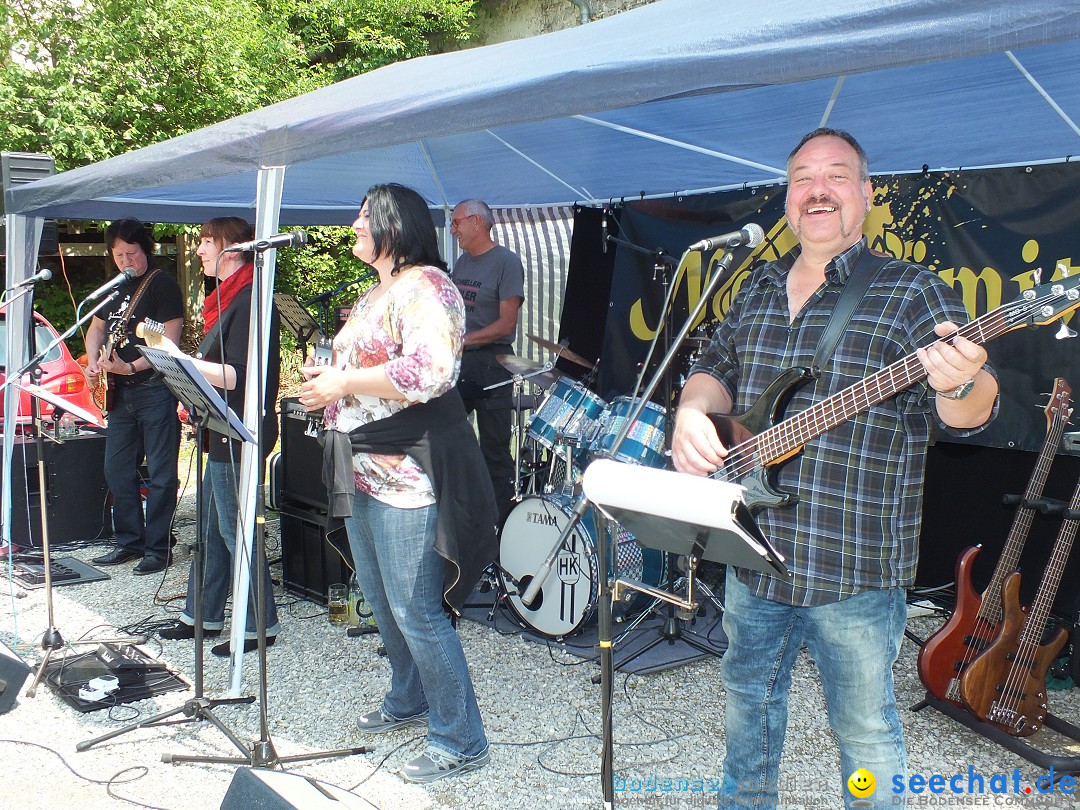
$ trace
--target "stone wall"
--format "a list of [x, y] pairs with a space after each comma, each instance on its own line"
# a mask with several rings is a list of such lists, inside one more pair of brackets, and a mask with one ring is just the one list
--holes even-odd
[[470, 43], [470, 47], [493, 44], [532, 36], [583, 24], [583, 5], [589, 20], [595, 20], [650, 3], [655, 0], [580, 0], [580, 4], [571, 0], [481, 0], [477, 3], [474, 27], [477, 36]]

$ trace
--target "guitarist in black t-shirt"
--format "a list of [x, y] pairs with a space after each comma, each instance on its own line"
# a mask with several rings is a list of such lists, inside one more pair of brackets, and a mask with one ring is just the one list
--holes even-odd
[[[148, 317], [164, 324], [166, 336], [178, 342], [183, 328], [183, 298], [177, 281], [170, 274], [149, 268], [154, 243], [142, 222], [125, 218], [111, 224], [106, 231], [107, 253], [119, 270], [133, 268], [135, 275], [120, 285], [112, 303], [91, 320], [86, 339], [87, 373], [93, 386], [103, 372], [111, 379], [113, 391], [106, 436], [105, 477], [112, 496], [115, 549], [92, 560], [96, 565], [114, 565], [142, 558], [133, 570], [137, 575], [163, 571], [169, 563], [171, 524], [177, 498], [177, 466], [180, 436], [176, 398], [136, 348], [145, 342], [135, 334], [136, 325]], [[148, 473], [144, 511], [139, 468], [145, 462]], [[111, 342], [111, 350], [103, 357], [102, 349]]]

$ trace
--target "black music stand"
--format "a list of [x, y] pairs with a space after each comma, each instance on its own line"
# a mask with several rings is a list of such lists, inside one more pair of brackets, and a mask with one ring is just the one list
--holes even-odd
[[[212, 713], [216, 706], [254, 703], [254, 696], [231, 698], [208, 699], [204, 697], [203, 682], [204, 634], [202, 624], [202, 597], [204, 582], [206, 545], [204, 531], [202, 471], [204, 464], [202, 442], [203, 431], [208, 429], [248, 443], [256, 441], [251, 433], [196, 367], [191, 358], [164, 350], [140, 346], [140, 350], [155, 370], [162, 375], [167, 386], [187, 408], [196, 427], [196, 546], [193, 560], [194, 588], [196, 592], [194, 624], [195, 658], [194, 696], [179, 707], [77, 744], [76, 751], [85, 751], [97, 744], [139, 728], [161, 724], [169, 718], [183, 714], [186, 720], [206, 720], [216, 727], [243, 753], [249, 753], [245, 744]], [[201, 761], [221, 761], [215, 758], [207, 758]]]
[[318, 322], [298, 299], [293, 295], [285, 293], [275, 293], [273, 298], [282, 322], [296, 339], [300, 345], [302, 356], [306, 357], [308, 344], [316, 342], [319, 337], [323, 337], [324, 333]]

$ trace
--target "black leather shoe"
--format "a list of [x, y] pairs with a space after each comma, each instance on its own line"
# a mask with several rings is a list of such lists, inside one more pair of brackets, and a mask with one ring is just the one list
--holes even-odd
[[[167, 625], [157, 632], [159, 637], [166, 640], [189, 640], [194, 638], [195, 634], [195, 627], [187, 624], [180, 620], [174, 620], [171, 624]], [[204, 629], [203, 634], [207, 637], [216, 637], [221, 634], [221, 630], [213, 629]]]
[[144, 575], [161, 572], [167, 568], [169, 564], [169, 560], [160, 558], [144, 556], [140, 562], [133, 568], [134, 575]]
[[96, 565], [117, 565], [141, 558], [143, 554], [131, 550], [120, 547], [116, 547], [111, 551], [98, 557], [92, 558], [91, 562]]
[[[211, 652], [216, 656], [221, 657], [229, 657], [231, 654], [231, 647], [230, 642], [226, 641], [211, 648]], [[257, 639], [246, 639], [244, 643], [243, 652], [247, 653], [255, 651], [258, 647], [258, 643]], [[272, 647], [276, 641], [276, 636], [266, 636], [266, 647]]]

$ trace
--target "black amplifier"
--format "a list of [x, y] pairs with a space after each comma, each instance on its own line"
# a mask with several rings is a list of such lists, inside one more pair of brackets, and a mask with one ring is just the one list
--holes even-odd
[[[87, 432], [74, 437], [65, 438], [60, 444], [50, 440], [44, 442], [45, 493], [41, 492], [38, 472], [36, 440], [29, 437], [17, 437], [14, 443], [10, 478], [12, 511], [11, 520], [11, 541], [18, 546], [41, 547], [41, 505], [46, 504], [50, 544], [111, 537], [112, 533], [111, 510], [104, 474], [104, 460], [106, 439], [103, 434]], [[8, 470], [3, 470], [0, 475], [6, 477]]]
[[322, 410], [307, 413], [296, 397], [285, 397], [280, 401], [280, 443], [281, 449], [280, 466], [276, 477], [278, 502], [282, 504], [291, 503], [326, 511], [328, 507], [328, 494], [322, 479], [322, 449], [317, 437], [322, 425]]
[[327, 603], [327, 587], [334, 583], [348, 584], [352, 573], [352, 558], [343, 520], [329, 518], [322, 512], [285, 503], [280, 508], [281, 531], [282, 583], [286, 590], [323, 605]]

